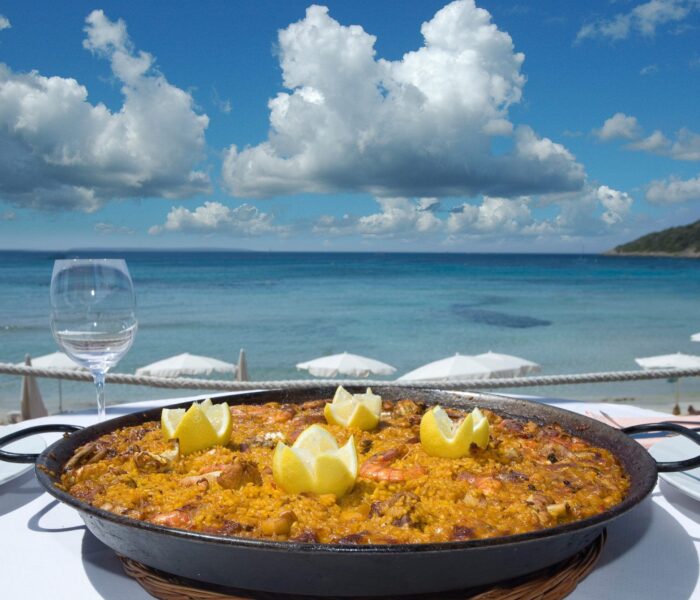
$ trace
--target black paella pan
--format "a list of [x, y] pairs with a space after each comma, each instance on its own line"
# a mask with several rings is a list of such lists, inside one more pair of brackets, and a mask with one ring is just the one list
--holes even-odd
[[[76, 448], [118, 428], [160, 419], [160, 408], [123, 416], [76, 431], [51, 445], [39, 455], [15, 455], [0, 451], [0, 459], [18, 462], [36, 461], [36, 477], [52, 496], [78, 510], [92, 534], [120, 554], [156, 569], [191, 579], [234, 588], [313, 596], [391, 596], [455, 590], [488, 585], [530, 573], [564, 560], [591, 544], [608, 524], [639, 504], [653, 489], [659, 471], [690, 469], [700, 465], [700, 457], [677, 463], [656, 463], [643, 447], [622, 432], [584, 416], [536, 402], [484, 394], [462, 394], [438, 391], [385, 387], [374, 391], [387, 400], [410, 398], [427, 404], [467, 408], [477, 405], [507, 417], [559, 425], [573, 435], [611, 451], [629, 474], [631, 484], [628, 495], [621, 503], [603, 513], [587, 519], [525, 534], [459, 542], [394, 545], [343, 545], [273, 541], [222, 536], [169, 528], [106, 512], [69, 495], [54, 485]], [[215, 397], [214, 402], [227, 401], [231, 404], [278, 402], [301, 403], [313, 399], [332, 399], [334, 388], [319, 388], [310, 390], [276, 390]], [[42, 431], [71, 431], [76, 427], [48, 425], [18, 431], [0, 439], [0, 445]], [[700, 443], [700, 435], [677, 425], [658, 425], [627, 428], [628, 433], [655, 430], [674, 430]]]

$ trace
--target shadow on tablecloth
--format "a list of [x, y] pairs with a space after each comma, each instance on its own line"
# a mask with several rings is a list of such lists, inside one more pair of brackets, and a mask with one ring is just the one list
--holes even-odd
[[46, 505], [29, 519], [27, 525], [29, 529], [36, 532], [51, 533], [60, 533], [78, 530], [86, 528], [76, 512], [71, 511], [71, 517], [67, 522], [64, 516], [59, 515], [66, 515], [61, 511], [56, 512], [52, 510], [59, 507], [59, 500], [50, 500]]
[[618, 600], [636, 600], [643, 599], [686, 600], [692, 597], [700, 572], [694, 539], [673, 516], [648, 497], [642, 504], [608, 526], [608, 540], [595, 570], [578, 587], [573, 595], [576, 600], [598, 600], [602, 598], [614, 598]]
[[660, 489], [667, 501], [672, 504], [675, 508], [685, 516], [694, 521], [700, 524], [700, 501], [690, 497], [664, 481], [659, 481]]
[[126, 575], [114, 551], [97, 539], [93, 534], [86, 530], [81, 547], [82, 560], [86, 575], [99, 597], [108, 600], [153, 600], [152, 596], [147, 593], [132, 579]]
[[44, 492], [44, 488], [37, 481], [33, 468], [25, 473], [3, 485], [0, 491], [0, 516], [7, 514], [34, 500]]

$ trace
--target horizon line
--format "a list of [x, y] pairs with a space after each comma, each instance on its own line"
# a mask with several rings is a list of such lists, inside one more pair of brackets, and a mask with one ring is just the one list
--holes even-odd
[[288, 250], [272, 249], [264, 250], [239, 248], [200, 247], [178, 248], [180, 247], [164, 248], [136, 247], [85, 247], [83, 248], [51, 249], [34, 249], [0, 248], [0, 253], [30, 253], [63, 254], [93, 252], [100, 252], [113, 253], [117, 252], [168, 253], [244, 253], [267, 254], [450, 254], [473, 255], [578, 255], [603, 256], [603, 252], [572, 251], [568, 252], [564, 251], [507, 251], [423, 250], [419, 251], [387, 250]]

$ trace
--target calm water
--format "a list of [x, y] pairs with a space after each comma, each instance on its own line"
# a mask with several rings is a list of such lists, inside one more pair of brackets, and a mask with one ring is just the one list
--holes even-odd
[[[295, 363], [326, 354], [347, 351], [370, 356], [397, 366], [398, 374], [456, 352], [475, 354], [490, 350], [518, 355], [543, 364], [543, 374], [635, 369], [634, 358], [677, 351], [700, 354], [700, 345], [689, 342], [689, 336], [700, 329], [700, 260], [560, 255], [362, 254], [163, 252], [120, 252], [128, 263], [137, 292], [139, 328], [134, 345], [115, 371], [132, 372], [139, 366], [185, 351], [236, 362], [240, 347], [246, 348], [251, 379], [299, 378]], [[53, 261], [64, 254], [0, 252], [0, 362], [20, 362], [26, 353], [37, 356], [57, 350], [48, 326], [48, 292]], [[572, 396], [635, 396], [659, 394], [673, 390], [666, 382], [558, 388], [556, 393]], [[108, 401], [161, 397], [175, 392], [114, 385], [108, 389]], [[20, 378], [0, 375], [0, 411], [18, 408]], [[64, 405], [71, 407], [93, 403], [92, 390], [88, 384], [63, 383]], [[50, 411], [57, 407], [57, 382], [41, 379], [41, 389]], [[683, 390], [700, 391], [700, 382], [685, 381]]]

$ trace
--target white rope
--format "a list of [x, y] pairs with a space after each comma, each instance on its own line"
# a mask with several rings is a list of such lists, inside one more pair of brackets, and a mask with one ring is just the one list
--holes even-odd
[[[135, 385], [164, 388], [230, 391], [252, 389], [274, 389], [279, 388], [306, 389], [324, 386], [391, 386], [409, 388], [474, 389], [487, 389], [592, 383], [620, 382], [639, 380], [670, 379], [700, 376], [700, 369], [656, 369], [652, 370], [622, 371], [490, 379], [461, 379], [422, 381], [398, 381], [355, 379], [318, 379], [253, 381], [211, 380], [191, 378], [166, 378], [114, 373], [107, 373], [106, 383]], [[84, 371], [49, 369], [16, 365], [9, 363], [0, 363], [0, 374], [41, 377], [77, 381], [92, 381], [91, 373]]]

